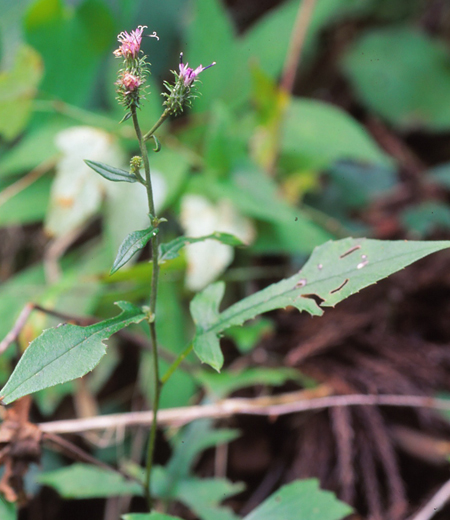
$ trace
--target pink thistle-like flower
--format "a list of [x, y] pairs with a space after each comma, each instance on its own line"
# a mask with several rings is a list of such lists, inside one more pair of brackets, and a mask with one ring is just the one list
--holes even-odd
[[126, 90], [126, 91], [123, 93], [128, 94], [138, 89], [142, 84], [142, 79], [139, 77], [134, 75], [127, 72], [125, 72], [122, 77], [121, 80], [122, 85], [124, 86]]
[[179, 69], [180, 71], [179, 76], [184, 82], [185, 87], [190, 87], [200, 73], [216, 64], [216, 62], [214, 62], [208, 66], [204, 67], [200, 65], [195, 69], [188, 67], [188, 63], [184, 64], [182, 61], [183, 54], [181, 52], [180, 59]]
[[137, 29], [128, 34], [128, 32], [124, 31], [119, 34], [117, 38], [122, 45], [117, 49], [112, 53], [117, 57], [132, 58], [134, 59], [138, 57], [139, 52], [142, 39], [142, 34], [144, 30], [148, 26], [138, 26]]

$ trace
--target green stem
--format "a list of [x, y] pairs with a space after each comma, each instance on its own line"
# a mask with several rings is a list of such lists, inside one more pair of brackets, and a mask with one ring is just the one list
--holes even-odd
[[179, 355], [171, 365], [161, 379], [161, 384], [164, 385], [183, 361], [190, 353], [193, 349], [193, 343], [190, 343]]
[[169, 115], [169, 111], [167, 108], [163, 113], [159, 119], [150, 130], [150, 131], [146, 133], [143, 137], [143, 140], [146, 141], [150, 139], [155, 131], [158, 129]]
[[[159, 406], [160, 396], [162, 385], [159, 374], [159, 367], [157, 347], [157, 339], [155, 323], [155, 317], [157, 294], [159, 270], [158, 253], [159, 237], [157, 233], [151, 240], [152, 256], [152, 273], [150, 297], [150, 313], [151, 319], [149, 322], [151, 345], [153, 357], [154, 392], [153, 399], [153, 418], [148, 442], [146, 466], [145, 491], [149, 510], [151, 511], [153, 507], [153, 499], [151, 491], [151, 474], [152, 470], [157, 430], [157, 417]], [[145, 177], [149, 211], [152, 224], [157, 221], [155, 210], [149, 163], [148, 154], [144, 139], [139, 125], [135, 106], [131, 110], [135, 131], [138, 139], [145, 172]]]

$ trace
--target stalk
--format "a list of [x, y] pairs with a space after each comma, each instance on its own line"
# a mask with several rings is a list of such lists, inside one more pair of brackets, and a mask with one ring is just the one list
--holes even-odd
[[[149, 440], [147, 450], [145, 482], [145, 493], [149, 511], [153, 509], [153, 497], [151, 491], [151, 475], [154, 456], [154, 452], [157, 430], [157, 417], [159, 406], [160, 396], [162, 385], [160, 380], [155, 317], [158, 283], [159, 270], [158, 255], [159, 236], [157, 234], [151, 238], [152, 260], [152, 273], [150, 297], [150, 316], [149, 323], [151, 346], [153, 358], [154, 385], [153, 408], [153, 419], [150, 431]], [[133, 106], [131, 110], [134, 127], [138, 140], [145, 173], [145, 181], [150, 217], [153, 224], [159, 220], [156, 218], [148, 155], [148, 153], [143, 135], [139, 125], [135, 107]]]

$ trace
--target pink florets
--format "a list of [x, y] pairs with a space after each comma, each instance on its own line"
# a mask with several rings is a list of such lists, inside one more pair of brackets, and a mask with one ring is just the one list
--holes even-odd
[[134, 59], [138, 57], [139, 52], [142, 39], [142, 34], [144, 30], [148, 26], [138, 26], [136, 30], [132, 31], [130, 35], [125, 31], [121, 32], [118, 36], [118, 40], [121, 44], [121, 46], [113, 52], [116, 57], [132, 58]]
[[185, 64], [181, 62], [179, 65], [180, 72], [179, 77], [184, 80], [184, 85], [187, 87], [191, 85], [199, 74], [206, 69], [215, 65], [215, 61], [210, 66], [204, 67], [200, 65], [195, 69], [188, 67], [188, 63]]
[[122, 77], [121, 81], [126, 90], [125, 94], [129, 94], [137, 89], [141, 86], [142, 82], [141, 78], [132, 74], [125, 72]]

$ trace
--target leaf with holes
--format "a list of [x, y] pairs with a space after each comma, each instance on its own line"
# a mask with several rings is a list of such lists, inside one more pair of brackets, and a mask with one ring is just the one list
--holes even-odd
[[138, 323], [147, 318], [141, 309], [127, 302], [121, 301], [116, 304], [122, 309], [122, 313], [117, 316], [86, 327], [69, 324], [46, 330], [30, 344], [20, 359], [17, 365], [0, 394], [3, 403], [8, 404], [19, 398], [42, 389], [81, 377], [92, 370], [98, 363], [106, 352], [106, 346], [103, 342], [113, 334], [133, 323]]
[[122, 182], [135, 183], [138, 179], [133, 175], [126, 171], [122, 169], [111, 166], [104, 163], [87, 160], [83, 161], [93, 170], [100, 175], [106, 179], [115, 182]]
[[[450, 241], [427, 242], [423, 241], [383, 241], [360, 238], [348, 238], [338, 241], [330, 241], [316, 248], [303, 268], [296, 274], [247, 297], [219, 313], [218, 309], [224, 292], [223, 283], [219, 282], [210, 286], [196, 296], [191, 305], [191, 313], [196, 324], [196, 335], [193, 342], [195, 351], [202, 361], [207, 363], [217, 370], [221, 368], [223, 359], [218, 337], [228, 327], [238, 325], [260, 314], [276, 309], [291, 306], [314, 315], [322, 315], [324, 307], [333, 306], [351, 295], [430, 254], [450, 247]], [[323, 301], [319, 304], [316, 303], [316, 297]]]
[[110, 272], [111, 275], [120, 269], [124, 265], [139, 251], [144, 248], [151, 238], [157, 234], [159, 230], [159, 228], [150, 227], [144, 230], [135, 231], [129, 234], [124, 240], [120, 246], [115, 260]]
[[238, 238], [231, 234], [219, 232], [216, 232], [209, 235], [200, 237], [189, 237], [181, 236], [167, 243], [160, 245], [160, 250], [159, 261], [161, 264], [168, 260], [172, 260], [178, 256], [179, 252], [185, 245], [212, 239], [220, 242], [224, 244], [236, 247], [244, 245]]

